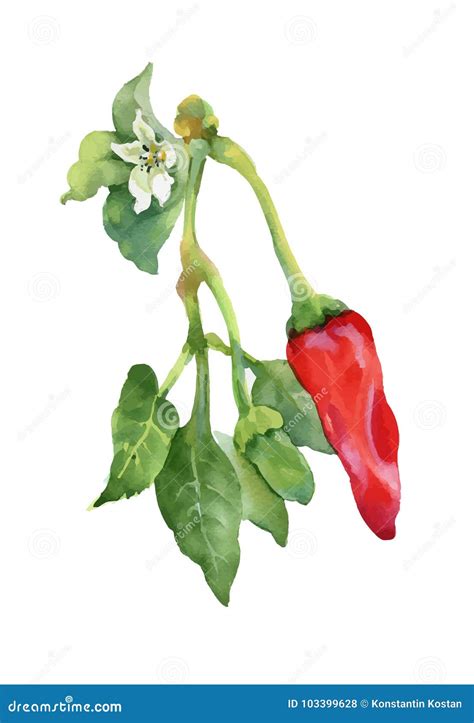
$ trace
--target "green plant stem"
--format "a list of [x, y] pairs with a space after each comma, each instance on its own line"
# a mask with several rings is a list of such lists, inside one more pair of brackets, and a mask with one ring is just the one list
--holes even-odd
[[208, 352], [207, 348], [196, 352], [196, 384], [195, 397], [193, 406], [192, 419], [195, 426], [196, 435], [199, 436], [199, 434], [205, 431], [210, 433], [211, 429], [209, 409], [210, 403], [210, 392], [209, 373]]
[[312, 296], [316, 293], [304, 275], [290, 247], [275, 206], [267, 187], [256, 171], [255, 165], [247, 153], [236, 143], [228, 138], [218, 136], [212, 142], [210, 155], [215, 160], [232, 168], [242, 175], [252, 188], [256, 195], [267, 223], [271, 236], [275, 253], [289, 285], [292, 296], [297, 283], [299, 296]]
[[[206, 340], [208, 348], [222, 353], [227, 356], [232, 356], [232, 351], [230, 347], [224, 343], [222, 339], [218, 335], [214, 333], [210, 333], [205, 335]], [[242, 348], [242, 355], [245, 360], [250, 364], [258, 364], [259, 362], [257, 359], [246, 352]]]
[[232, 381], [234, 397], [240, 416], [246, 415], [252, 404], [245, 377], [245, 366], [240, 341], [240, 333], [235, 313], [229, 296], [226, 291], [221, 277], [216, 267], [199, 246], [196, 236], [195, 223], [196, 203], [208, 148], [208, 143], [203, 143], [200, 149], [195, 142], [194, 149], [195, 155], [191, 160], [189, 177], [185, 200], [185, 218], [183, 240], [181, 246], [181, 256], [183, 269], [196, 269], [190, 273], [183, 272], [181, 284], [184, 289], [184, 298], [191, 294], [197, 295], [197, 290], [201, 282], [205, 282], [214, 296], [224, 319], [228, 331], [232, 360]]
[[196, 436], [205, 431], [210, 433], [209, 400], [210, 395], [209, 382], [209, 373], [208, 352], [204, 336], [197, 292], [197, 288], [184, 289], [183, 299], [189, 323], [188, 343], [187, 344], [191, 354], [195, 356], [196, 364], [196, 380], [195, 395], [191, 420]]
[[191, 360], [193, 358], [193, 354], [188, 343], [186, 342], [175, 363], [169, 372], [165, 380], [159, 389], [159, 396], [165, 397], [179, 378], [185, 367]]

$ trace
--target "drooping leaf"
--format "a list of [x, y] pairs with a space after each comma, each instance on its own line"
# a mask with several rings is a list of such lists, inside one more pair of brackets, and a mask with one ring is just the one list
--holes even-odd
[[153, 66], [150, 62], [140, 74], [125, 84], [116, 95], [112, 108], [113, 121], [117, 132], [123, 142], [134, 140], [132, 126], [136, 116], [137, 109], [141, 110], [144, 119], [154, 130], [158, 136], [171, 142], [177, 139], [158, 121], [153, 112], [149, 96], [150, 84], [153, 70]]
[[215, 435], [219, 444], [229, 459], [237, 475], [240, 484], [242, 499], [242, 518], [271, 533], [277, 543], [282, 546], [286, 545], [288, 534], [288, 514], [283, 499], [272, 490], [254, 466], [236, 449], [231, 436], [216, 432]]
[[298, 446], [306, 446], [316, 451], [331, 454], [336, 453], [325, 437], [315, 404], [311, 397], [298, 382], [287, 361], [283, 360], [273, 360], [248, 363], [256, 377], [252, 390], [252, 397], [255, 404], [260, 405], [266, 405], [276, 410], [282, 415], [284, 422], [284, 430], [288, 435], [293, 443]]
[[255, 435], [262, 435], [271, 429], [277, 429], [281, 427], [283, 423], [283, 419], [280, 413], [266, 406], [251, 406], [246, 415], [239, 418], [235, 428], [234, 437], [235, 442], [240, 451], [244, 451], [249, 440]]
[[167, 461], [155, 484], [158, 503], [166, 524], [170, 527], [182, 552], [201, 567], [208, 585], [221, 603], [227, 605], [229, 601], [230, 589], [238, 568], [240, 557], [238, 534], [241, 517], [241, 499], [239, 483], [233, 467], [224, 453], [208, 431], [196, 431], [195, 419], [191, 419], [189, 423], [178, 431], [173, 441]]
[[282, 430], [271, 429], [265, 434], [256, 434], [247, 444], [245, 450], [245, 456], [255, 465], [262, 476], [274, 491], [284, 499], [297, 501], [305, 505], [310, 501], [314, 492], [314, 480], [310, 467], [301, 452], [295, 447], [286, 433]]
[[178, 431], [173, 441], [167, 461], [161, 473], [154, 482], [159, 506], [166, 523], [171, 529], [182, 552], [201, 567], [208, 585], [222, 604], [227, 605], [229, 601], [230, 589], [238, 568], [240, 557], [238, 535], [242, 512], [240, 485], [232, 465], [212, 435], [210, 423], [209, 372], [206, 349], [195, 354], [197, 374], [194, 407], [189, 422]]
[[119, 185], [127, 182], [130, 174], [130, 166], [115, 156], [111, 149], [111, 143], [118, 141], [117, 134], [107, 131], [95, 131], [86, 135], [80, 145], [79, 152], [79, 160], [70, 167], [67, 178], [70, 189], [60, 198], [63, 204], [70, 200], [83, 201], [94, 196], [100, 187]]
[[114, 455], [106, 488], [94, 504], [96, 508], [107, 502], [131, 497], [141, 492], [152, 484], [156, 476], [162, 469], [168, 455], [170, 445], [179, 425], [178, 415], [174, 405], [158, 395], [158, 383], [154, 372], [148, 365], [135, 365], [130, 370], [121, 392], [119, 403], [112, 416], [112, 431]]
[[116, 188], [111, 190], [105, 202], [103, 210], [103, 221], [105, 230], [112, 239], [117, 242], [122, 255], [133, 262], [140, 270], [153, 274], [158, 273], [158, 253], [172, 231], [181, 211], [184, 187], [175, 189], [175, 183], [169, 200], [162, 208], [154, 197], [149, 208], [138, 214], [134, 211], [134, 199], [129, 192], [127, 187]]

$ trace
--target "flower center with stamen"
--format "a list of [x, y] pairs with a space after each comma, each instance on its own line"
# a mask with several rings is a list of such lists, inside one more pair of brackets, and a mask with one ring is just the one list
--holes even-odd
[[150, 172], [153, 167], [159, 167], [166, 159], [166, 153], [164, 149], [160, 148], [155, 144], [151, 142], [150, 146], [143, 144], [142, 147], [143, 153], [139, 156], [141, 170], [146, 170], [146, 172]]

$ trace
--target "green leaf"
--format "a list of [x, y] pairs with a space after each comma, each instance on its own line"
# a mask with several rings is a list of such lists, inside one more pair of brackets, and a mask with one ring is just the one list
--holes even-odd
[[[141, 270], [155, 275], [158, 271], [158, 253], [172, 231], [181, 211], [188, 172], [187, 154], [182, 141], [178, 141], [154, 116], [149, 99], [149, 89], [153, 66], [149, 63], [142, 73], [124, 85], [115, 98], [113, 105], [113, 114], [114, 124], [122, 142], [136, 140], [132, 128], [137, 109], [141, 109], [144, 120], [153, 128], [158, 137], [163, 138], [174, 144], [178, 158], [177, 166], [168, 170], [174, 179], [170, 198], [162, 208], [154, 196], [149, 209], [138, 214], [134, 210], [134, 200], [127, 187], [113, 188], [106, 200], [103, 211], [104, 228], [110, 237], [117, 242], [122, 255], [133, 262]], [[130, 172], [132, 167], [128, 166]]]
[[117, 157], [111, 149], [111, 144], [119, 142], [119, 139], [116, 133], [108, 131], [93, 131], [84, 137], [79, 148], [79, 158], [81, 161], [88, 162], [98, 161], [106, 159], [116, 159]]
[[93, 506], [98, 507], [107, 502], [127, 498], [138, 494], [151, 485], [162, 469], [167, 457], [171, 443], [179, 424], [178, 414], [174, 406], [167, 400], [159, 396], [157, 379], [153, 370], [148, 365], [135, 365], [130, 370], [121, 392], [119, 403], [112, 416], [112, 430], [114, 454], [107, 486]]
[[249, 440], [255, 435], [263, 435], [270, 429], [277, 429], [281, 427], [283, 423], [283, 419], [280, 413], [266, 406], [252, 406], [245, 417], [240, 417], [235, 427], [234, 438], [235, 442], [240, 451], [244, 451]]
[[242, 509], [239, 483], [232, 465], [209, 431], [196, 429], [196, 420], [192, 418], [188, 424], [178, 431], [173, 441], [167, 461], [155, 484], [158, 503], [166, 524], [170, 527], [182, 552], [201, 567], [208, 585], [221, 603], [227, 605], [229, 601], [230, 589], [238, 568], [240, 557], [238, 535]]
[[269, 430], [265, 435], [256, 435], [246, 444], [245, 455], [257, 468], [262, 476], [274, 491], [284, 499], [307, 504], [312, 498], [314, 491], [314, 479], [310, 468], [304, 457], [292, 443], [287, 434], [281, 430]]
[[125, 258], [131, 260], [140, 270], [153, 274], [158, 273], [158, 253], [172, 231], [181, 211], [184, 185], [175, 189], [175, 183], [169, 200], [163, 208], [153, 196], [149, 209], [138, 214], [134, 210], [134, 199], [126, 187], [111, 190], [105, 202], [103, 210], [103, 221], [105, 230], [110, 237], [118, 243], [120, 251]]
[[119, 140], [116, 134], [106, 131], [94, 131], [86, 136], [80, 144], [79, 153], [79, 160], [71, 166], [67, 178], [70, 189], [60, 198], [63, 204], [70, 200], [83, 201], [94, 196], [100, 187], [119, 185], [127, 182], [130, 174], [130, 166], [115, 156], [112, 151], [110, 145]]
[[282, 415], [284, 422], [283, 428], [295, 445], [309, 447], [313, 450], [329, 454], [336, 453], [325, 437], [315, 403], [311, 397], [299, 383], [287, 361], [281, 360], [248, 363], [256, 377], [252, 390], [252, 397], [255, 404], [260, 405], [266, 405], [276, 410]]
[[[149, 63], [142, 73], [124, 85], [115, 97], [112, 112], [116, 132], [96, 131], [83, 138], [79, 152], [79, 161], [72, 166], [68, 174], [70, 190], [61, 197], [62, 204], [71, 199], [82, 201], [94, 196], [101, 186], [109, 187], [110, 192], [103, 209], [103, 220], [105, 229], [109, 236], [117, 242], [124, 257], [134, 262], [139, 269], [156, 275], [158, 269], [157, 254], [169, 236], [179, 216], [183, 202], [188, 170], [188, 156], [182, 140], [174, 137], [156, 118], [151, 107], [149, 89], [153, 66]], [[133, 210], [134, 200], [128, 190], [128, 183], [133, 166], [118, 158], [111, 148], [111, 144], [136, 140], [132, 125], [140, 108], [143, 118], [153, 129], [158, 140], [164, 139], [173, 144], [177, 153], [177, 164], [168, 170], [174, 181], [170, 197], [162, 208], [154, 197], [148, 210], [138, 214]]]
[[229, 459], [237, 475], [240, 484], [242, 499], [242, 519], [250, 521], [257, 526], [271, 533], [277, 543], [282, 546], [286, 545], [288, 534], [288, 514], [283, 499], [273, 491], [259, 473], [256, 468], [239, 453], [234, 444], [232, 437], [221, 433], [216, 433], [215, 435], [219, 444]]
[[135, 140], [132, 128], [137, 109], [141, 110], [144, 119], [154, 130], [157, 135], [171, 142], [177, 139], [158, 121], [153, 112], [149, 96], [149, 90], [153, 70], [153, 66], [150, 62], [140, 74], [125, 84], [117, 94], [114, 100], [112, 110], [114, 125], [122, 142]]

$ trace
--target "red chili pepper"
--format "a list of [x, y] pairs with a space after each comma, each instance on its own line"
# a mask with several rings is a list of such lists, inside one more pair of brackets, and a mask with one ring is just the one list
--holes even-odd
[[290, 335], [287, 347], [287, 359], [300, 383], [314, 399], [327, 439], [336, 450], [350, 478], [353, 494], [361, 515], [372, 531], [382, 539], [392, 539], [395, 535], [395, 519], [400, 507], [400, 484], [397, 460], [399, 437], [396, 420], [384, 394], [382, 372], [370, 327], [363, 317], [353, 311], [347, 310], [327, 320], [325, 324]]

